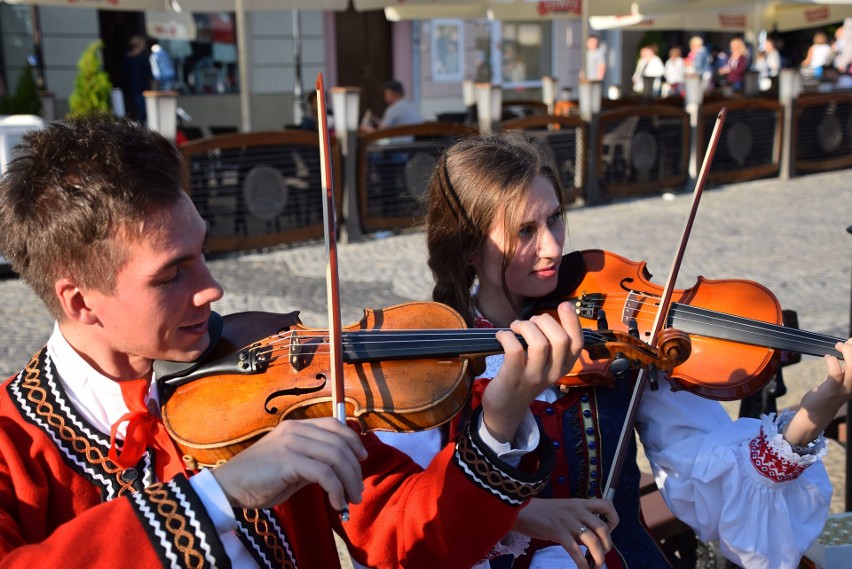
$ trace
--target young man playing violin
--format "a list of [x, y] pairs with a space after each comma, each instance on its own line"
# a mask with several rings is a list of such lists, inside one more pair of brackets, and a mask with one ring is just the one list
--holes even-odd
[[[57, 319], [48, 344], [3, 386], [0, 398], [0, 551], [3, 561], [25, 566], [332, 567], [339, 564], [332, 532], [340, 532], [357, 561], [376, 567], [471, 567], [510, 529], [521, 508], [544, 483], [549, 469], [538, 429], [527, 408], [535, 397], [569, 370], [583, 345], [578, 319], [564, 306], [559, 320], [546, 316], [511, 324], [528, 346], [526, 354], [513, 333], [497, 334], [507, 354], [503, 371], [455, 442], [446, 446], [424, 471], [399, 452], [332, 419], [287, 420], [226, 463], [197, 473], [186, 470], [158, 416], [158, 386], [152, 370], [155, 360], [186, 362], [200, 358], [211, 342], [208, 325], [212, 304], [224, 294], [204, 261], [205, 224], [181, 186], [186, 170], [177, 149], [161, 136], [123, 119], [97, 117], [52, 124], [26, 135], [0, 184], [0, 250]], [[338, 512], [351, 503], [351, 520], [342, 524]], [[211, 401], [229, 421], [226, 401]]]
[[[719, 540], [724, 554], [744, 567], [796, 568], [803, 553], [820, 533], [829, 510], [831, 485], [821, 461], [827, 447], [821, 433], [852, 394], [852, 340], [835, 345], [847, 364], [826, 355], [827, 378], [802, 398], [800, 408], [757, 420], [745, 418], [732, 421], [719, 403], [684, 391], [672, 392], [666, 378], [660, 378], [658, 391], [646, 390], [639, 404], [636, 428], [671, 511], [694, 529], [703, 541]], [[559, 179], [539, 148], [519, 134], [485, 138], [469, 137], [448, 148], [438, 162], [428, 189], [427, 232], [428, 262], [435, 279], [433, 299], [458, 309], [470, 326], [501, 329], [519, 317], [527, 303], [555, 291], [566, 235]], [[511, 567], [558, 568], [588, 565], [580, 546], [586, 547], [598, 566], [605, 562], [607, 567], [668, 567], [668, 562], [644, 526], [639, 508], [639, 472], [634, 432], [629, 430], [627, 457], [612, 502], [599, 499], [615, 455], [635, 376], [607, 384], [546, 388], [530, 408], [553, 443], [558, 458], [549, 484], [520, 514], [513, 531], [533, 540]], [[487, 357], [485, 370], [474, 384], [474, 400], [501, 382], [508, 360], [499, 355]], [[425, 460], [428, 433], [396, 434], [398, 447]]]

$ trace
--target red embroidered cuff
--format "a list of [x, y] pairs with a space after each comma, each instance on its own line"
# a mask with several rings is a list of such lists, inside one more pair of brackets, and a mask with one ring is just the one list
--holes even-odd
[[764, 476], [776, 482], [782, 482], [792, 480], [798, 477], [809, 465], [801, 463], [796, 464], [780, 456], [775, 446], [770, 443], [763, 427], [761, 427], [760, 434], [749, 443], [751, 461], [755, 469]]

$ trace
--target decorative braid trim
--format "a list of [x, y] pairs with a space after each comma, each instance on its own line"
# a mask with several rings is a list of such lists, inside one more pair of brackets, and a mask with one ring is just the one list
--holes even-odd
[[285, 534], [275, 518], [269, 510], [249, 509], [239, 509], [234, 511], [238, 524], [238, 536], [260, 567], [297, 569], [294, 555]]
[[536, 451], [542, 463], [536, 473], [528, 473], [514, 468], [500, 460], [492, 450], [482, 442], [475, 427], [479, 422], [481, 408], [475, 411], [460, 435], [455, 448], [454, 461], [472, 482], [496, 496], [505, 503], [514, 506], [520, 506], [528, 499], [535, 495], [547, 484], [553, 465], [553, 451], [546, 445], [547, 438], [543, 436]]
[[101, 489], [102, 500], [106, 501], [141, 489], [144, 483], [153, 481], [153, 471], [149, 453], [145, 454], [137, 467], [143, 475], [132, 480], [126, 480], [122, 477], [123, 469], [108, 459], [109, 442], [100, 432], [74, 410], [67, 400], [64, 390], [56, 379], [56, 374], [45, 347], [39, 353], [35, 354], [17, 377], [8, 384], [7, 389], [13, 402], [25, 420], [41, 429], [56, 445], [67, 465]]
[[128, 497], [139, 521], [145, 530], [164, 567], [195, 569], [210, 568], [230, 569], [230, 561], [219, 539], [214, 525], [197, 496], [191, 488], [188, 480], [182, 477], [177, 477], [168, 483], [155, 483], [140, 492], [133, 493]]
[[823, 435], [804, 448], [808, 454], [798, 454], [793, 448], [783, 437], [780, 430], [792, 417], [793, 413], [786, 409], [778, 418], [773, 414], [763, 417], [759, 435], [750, 441], [749, 448], [751, 461], [756, 471], [767, 478], [776, 482], [783, 482], [798, 478], [805, 469], [822, 458], [827, 452], [827, 445]]

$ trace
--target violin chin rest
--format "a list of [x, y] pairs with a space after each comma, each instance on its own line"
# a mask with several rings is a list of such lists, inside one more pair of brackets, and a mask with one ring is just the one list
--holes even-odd
[[193, 361], [187, 362], [180, 362], [161, 360], [155, 360], [153, 364], [154, 376], [161, 386], [166, 384], [167, 380], [187, 375], [198, 368], [214, 350], [222, 335], [224, 327], [223, 318], [218, 312], [211, 312], [209, 319], [208, 333], [210, 340], [207, 347], [200, 357]]

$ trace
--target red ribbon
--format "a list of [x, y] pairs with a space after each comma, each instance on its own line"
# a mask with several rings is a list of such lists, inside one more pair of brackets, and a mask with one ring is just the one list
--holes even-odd
[[[129, 411], [113, 424], [111, 431], [111, 441], [108, 458], [123, 469], [135, 467], [149, 446], [155, 450], [155, 465], [157, 476], [160, 481], [167, 481], [179, 473], [184, 473], [183, 462], [173, 442], [159, 417], [151, 413], [145, 403], [145, 399], [148, 392], [148, 381], [143, 379], [120, 382], [122, 394]], [[119, 453], [116, 436], [118, 427], [127, 421], [125, 440]]]

